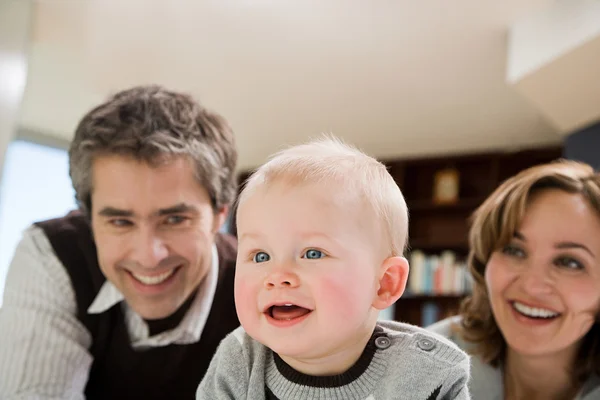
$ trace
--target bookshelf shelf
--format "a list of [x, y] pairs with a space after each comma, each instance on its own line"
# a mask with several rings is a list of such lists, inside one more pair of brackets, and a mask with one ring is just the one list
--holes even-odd
[[431, 200], [421, 200], [411, 201], [408, 205], [411, 214], [415, 213], [430, 212], [450, 212], [454, 211], [461, 212], [470, 212], [484, 201], [486, 197], [479, 197], [475, 198], [459, 199], [456, 203], [440, 204], [435, 203]]
[[456, 237], [456, 241], [451, 238], [444, 241], [430, 241], [425, 239], [417, 240], [409, 240], [409, 251], [420, 250], [429, 253], [439, 253], [443, 251], [448, 250], [452, 251], [466, 255], [468, 246], [468, 243], [466, 237]]
[[[448, 287], [464, 286], [468, 289], [470, 284], [460, 283], [461, 277], [449, 284], [443, 283], [445, 279], [455, 280], [456, 274], [455, 270], [449, 274], [436, 272], [444, 263], [439, 260], [452, 254], [452, 266], [469, 279], [466, 269], [466, 260], [468, 253], [468, 234], [470, 217], [475, 210], [501, 182], [522, 170], [534, 165], [552, 161], [562, 156], [562, 147], [555, 146], [512, 152], [493, 152], [402, 160], [395, 159], [384, 162], [405, 196], [409, 210], [409, 247], [407, 257], [410, 262], [414, 261], [413, 254], [419, 251], [421, 256], [427, 259], [425, 268], [412, 265], [409, 280], [409, 287], [424, 285], [424, 290], [408, 292], [397, 301], [395, 309], [395, 319], [423, 326], [456, 313], [462, 300], [467, 294], [434, 294], [453, 292]], [[450, 204], [437, 204], [434, 200], [434, 189], [437, 173], [445, 169], [452, 169], [458, 173], [458, 199]], [[416, 283], [411, 281], [418, 274], [425, 274], [424, 278], [419, 276]], [[445, 290], [440, 290], [439, 286], [443, 286]]]
[[448, 317], [457, 313], [461, 302], [466, 295], [417, 295], [405, 294], [396, 304], [395, 309], [396, 319], [404, 322], [408, 322], [422, 326], [427, 326], [441, 319]]
[[407, 300], [424, 302], [431, 301], [452, 301], [461, 300], [467, 295], [466, 293], [458, 294], [423, 294], [405, 293], [401, 298]]

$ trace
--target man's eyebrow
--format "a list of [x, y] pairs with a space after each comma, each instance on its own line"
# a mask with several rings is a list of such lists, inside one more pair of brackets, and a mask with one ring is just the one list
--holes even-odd
[[199, 210], [195, 207], [191, 205], [185, 203], [181, 203], [174, 206], [161, 209], [158, 210], [157, 215], [160, 216], [176, 214], [188, 213], [192, 213], [197, 214]]
[[120, 209], [113, 207], [108, 206], [103, 208], [98, 212], [98, 215], [105, 217], [131, 217], [135, 214], [130, 210], [126, 210]]
[[[160, 209], [154, 215], [161, 216], [184, 213], [198, 213], [197, 208], [191, 205], [183, 203], [181, 203], [174, 206]], [[108, 206], [101, 209], [97, 214], [104, 217], [125, 217], [130, 218], [134, 216], [134, 212], [130, 210], [120, 209]]]

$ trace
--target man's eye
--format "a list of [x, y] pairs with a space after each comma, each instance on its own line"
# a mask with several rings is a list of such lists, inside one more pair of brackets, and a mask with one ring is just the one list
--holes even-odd
[[186, 218], [182, 216], [176, 215], [172, 215], [174, 216], [169, 216], [166, 220], [167, 224], [174, 225], [180, 224], [181, 223], [186, 220]]
[[313, 249], [309, 249], [304, 253], [303, 258], [312, 259], [317, 259], [322, 258], [325, 256], [323, 252], [319, 250]]
[[113, 219], [109, 221], [110, 224], [116, 227], [125, 227], [132, 226], [133, 224], [130, 220], [124, 219]]
[[270, 260], [270, 257], [267, 253], [263, 252], [257, 252], [253, 257], [253, 261], [256, 263], [260, 263], [265, 262]]

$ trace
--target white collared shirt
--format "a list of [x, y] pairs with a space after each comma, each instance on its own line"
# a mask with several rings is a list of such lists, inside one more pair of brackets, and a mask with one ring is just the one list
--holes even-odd
[[[88, 351], [92, 340], [90, 334], [76, 317], [77, 309], [75, 294], [68, 273], [56, 256], [48, 239], [40, 228], [35, 226], [27, 229], [16, 250], [8, 272], [2, 308], [0, 308], [0, 399], [32, 398], [83, 399], [89, 371], [93, 360]], [[138, 349], [165, 346], [171, 344], [187, 344], [197, 342], [200, 338], [212, 306], [218, 278], [218, 251], [213, 244], [212, 255], [212, 266], [198, 290], [202, 295], [197, 295], [179, 326], [151, 337], [146, 322], [127, 305], [121, 292], [110, 282], [106, 281], [87, 311], [91, 314], [102, 313], [118, 303], [123, 307], [126, 323], [133, 347]]]

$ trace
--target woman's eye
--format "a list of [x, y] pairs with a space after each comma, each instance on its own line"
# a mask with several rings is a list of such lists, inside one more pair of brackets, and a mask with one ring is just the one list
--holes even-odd
[[266, 253], [264, 252], [257, 252], [253, 257], [253, 262], [258, 263], [260, 263], [265, 262], [270, 260], [270, 256]]
[[560, 257], [555, 260], [556, 265], [569, 269], [578, 270], [584, 269], [584, 265], [572, 257], [568, 257], [564, 256]]
[[512, 245], [507, 245], [507, 246], [503, 248], [502, 252], [507, 255], [515, 257], [523, 257], [525, 256], [525, 252], [523, 250], [516, 246]]
[[325, 255], [321, 251], [313, 249], [310, 249], [306, 251], [303, 258], [312, 259], [316, 259], [323, 258]]

